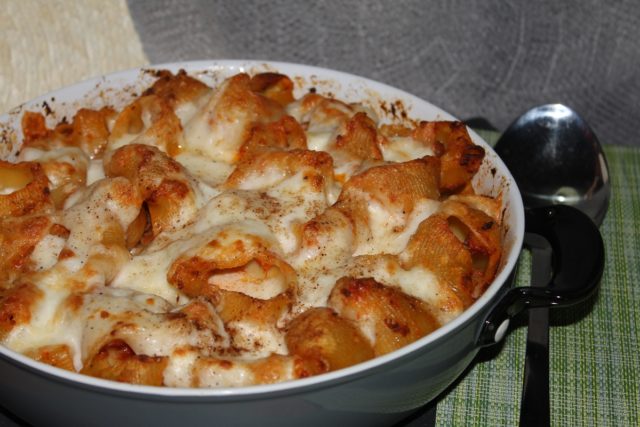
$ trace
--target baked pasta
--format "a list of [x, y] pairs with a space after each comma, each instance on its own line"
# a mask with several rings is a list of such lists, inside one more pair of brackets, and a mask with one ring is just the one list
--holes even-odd
[[123, 108], [80, 109], [72, 119], [48, 128], [43, 114], [27, 111], [22, 118], [23, 143], [15, 162], [0, 161], [0, 341], [7, 347], [56, 367], [116, 381], [168, 387], [231, 387], [287, 381], [341, 369], [393, 351], [428, 334], [458, 316], [481, 295], [494, 278], [502, 253], [501, 198], [477, 194], [470, 183], [484, 158], [484, 150], [472, 142], [463, 123], [414, 121], [382, 123], [365, 104], [352, 104], [312, 91], [295, 98], [293, 79], [278, 73], [236, 74], [213, 89], [183, 72], [160, 71], [154, 84]]

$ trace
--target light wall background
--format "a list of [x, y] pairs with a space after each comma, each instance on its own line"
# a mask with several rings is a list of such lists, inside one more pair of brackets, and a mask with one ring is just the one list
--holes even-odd
[[4, 112], [36, 96], [94, 76], [148, 64], [147, 60], [132, 22], [125, 0], [88, 0], [76, 1], [54, 0], [0, 0], [0, 112]]

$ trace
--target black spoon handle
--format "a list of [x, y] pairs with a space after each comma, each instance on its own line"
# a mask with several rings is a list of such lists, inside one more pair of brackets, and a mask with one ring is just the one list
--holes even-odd
[[[549, 309], [544, 307], [528, 310], [529, 320], [528, 326], [523, 389], [521, 400], [520, 427], [539, 426], [550, 426], [549, 371]], [[532, 262], [531, 273], [531, 287], [543, 287], [547, 285], [552, 274], [552, 252], [549, 242], [537, 235], [527, 235], [525, 239], [531, 251]]]
[[[575, 208], [560, 205], [540, 208], [530, 208], [525, 213], [525, 231], [524, 246], [532, 250], [532, 286], [506, 288], [483, 322], [477, 338], [477, 346], [482, 347], [492, 345], [500, 341], [509, 325], [509, 321], [523, 311], [558, 306], [569, 306], [583, 302], [598, 291], [604, 268], [605, 255], [602, 237], [597, 227], [589, 217]], [[543, 311], [531, 314], [529, 322], [525, 380], [521, 409], [521, 426], [549, 426], [549, 402], [548, 313]], [[540, 323], [537, 315], [543, 316]]]

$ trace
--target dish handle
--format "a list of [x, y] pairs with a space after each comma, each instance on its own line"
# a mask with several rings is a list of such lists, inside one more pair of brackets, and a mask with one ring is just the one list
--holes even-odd
[[[528, 209], [525, 213], [525, 233], [524, 246], [538, 250], [550, 250], [551, 274], [547, 285], [542, 287], [511, 287], [506, 290], [485, 319], [478, 335], [477, 346], [487, 346], [499, 342], [506, 334], [511, 319], [526, 309], [542, 307], [570, 306], [586, 300], [598, 290], [604, 267], [605, 254], [602, 237], [597, 227], [589, 217], [577, 209], [562, 205]], [[515, 275], [515, 268], [508, 280], [512, 282]]]

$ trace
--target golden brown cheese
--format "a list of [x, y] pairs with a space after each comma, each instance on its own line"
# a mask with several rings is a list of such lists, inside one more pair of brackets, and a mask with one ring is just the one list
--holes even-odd
[[376, 355], [386, 354], [418, 339], [436, 329], [439, 325], [431, 312], [430, 308], [425, 302], [410, 296], [395, 288], [385, 286], [370, 278], [355, 279], [350, 277], [343, 277], [336, 284], [332, 291], [329, 301], [329, 305], [346, 318], [358, 325], [370, 342]]
[[184, 131], [184, 148], [189, 151], [194, 151], [213, 160], [219, 160], [229, 163], [234, 163], [238, 160], [239, 150], [248, 137], [253, 125], [259, 122], [269, 122], [279, 119], [283, 113], [282, 105], [250, 89], [250, 77], [246, 74], [238, 74], [225, 81], [221, 86], [217, 88], [206, 104], [186, 125]]
[[53, 203], [51, 199], [51, 192], [49, 180], [40, 164], [35, 162], [22, 162], [15, 164], [0, 160], [0, 217], [17, 217], [30, 214], [34, 214], [51, 211], [53, 207]]
[[121, 111], [81, 109], [71, 121], [48, 129], [41, 113], [26, 112], [22, 120], [24, 140], [18, 163], [0, 162], [0, 339], [4, 345], [49, 365], [115, 381], [158, 386], [191, 387], [222, 387], [272, 383], [311, 376], [347, 367], [395, 350], [426, 335], [457, 316], [482, 294], [494, 277], [502, 254], [501, 199], [475, 194], [471, 183], [485, 152], [473, 144], [463, 124], [455, 122], [382, 123], [365, 104], [350, 104], [313, 92], [295, 100], [293, 79], [277, 73], [237, 74], [213, 89], [184, 73], [157, 72], [155, 83]]

